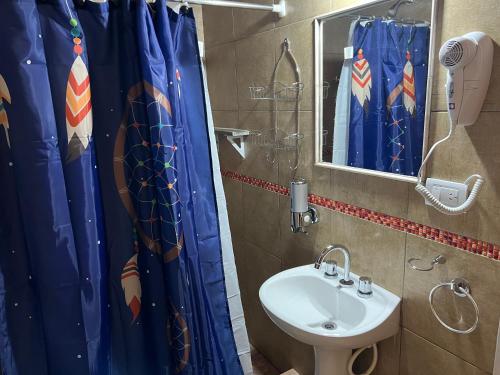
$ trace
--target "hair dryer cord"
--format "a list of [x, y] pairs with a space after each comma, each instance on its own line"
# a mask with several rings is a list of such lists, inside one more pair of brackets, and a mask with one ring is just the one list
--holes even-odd
[[422, 183], [422, 171], [429, 158], [438, 145], [446, 141], [451, 137], [454, 128], [450, 119], [449, 131], [447, 136], [436, 142], [430, 149], [423, 161], [417, 175], [418, 179], [415, 189], [421, 195], [436, 209], [442, 213], [449, 215], [458, 215], [467, 212], [473, 204], [484, 182], [484, 178], [477, 174], [472, 175], [466, 179], [464, 183], [468, 184], [473, 178], [477, 178], [465, 202], [461, 205], [457, 207], [450, 207], [440, 202]]

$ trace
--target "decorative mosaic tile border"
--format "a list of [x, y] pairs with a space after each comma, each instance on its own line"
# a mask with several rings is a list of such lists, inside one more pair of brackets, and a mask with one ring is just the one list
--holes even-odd
[[[500, 260], [500, 245], [471, 238], [447, 231], [421, 224], [405, 219], [370, 210], [320, 196], [314, 194], [310, 194], [308, 199], [310, 203], [378, 224], [397, 230], [412, 234], [423, 238], [447, 245], [476, 254], [482, 255], [496, 260]], [[225, 177], [267, 190], [285, 196], [289, 195], [289, 189], [284, 186], [256, 178], [243, 175], [231, 171], [223, 170], [220, 173]]]

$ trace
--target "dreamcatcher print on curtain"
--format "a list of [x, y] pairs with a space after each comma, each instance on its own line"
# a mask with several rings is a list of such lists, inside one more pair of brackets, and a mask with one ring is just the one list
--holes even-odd
[[426, 96], [429, 29], [427, 25], [406, 25], [380, 19], [359, 22], [354, 33], [353, 45], [357, 55], [353, 61], [351, 106], [350, 111], [348, 161], [349, 166], [407, 175], [416, 175], [422, 160], [422, 151]]
[[142, 0], [98, 3], [86, 0], [76, 7], [72, 0], [0, 2], [0, 44], [3, 50], [0, 65], [0, 138], [0, 177], [4, 184], [0, 200], [0, 261], [0, 356], [4, 374], [243, 374], [233, 333], [225, 285], [219, 219], [213, 179], [214, 166], [210, 154], [206, 109], [193, 12], [187, 8], [177, 15], [160, 0], [151, 5]]

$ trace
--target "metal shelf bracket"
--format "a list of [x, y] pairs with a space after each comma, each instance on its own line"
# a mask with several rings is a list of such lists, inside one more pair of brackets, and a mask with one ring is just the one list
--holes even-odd
[[246, 146], [245, 148], [246, 141], [246, 137], [251, 134], [249, 130], [245, 130], [230, 128], [225, 128], [215, 127], [215, 131], [219, 138], [221, 136], [225, 137], [242, 158], [246, 158]]

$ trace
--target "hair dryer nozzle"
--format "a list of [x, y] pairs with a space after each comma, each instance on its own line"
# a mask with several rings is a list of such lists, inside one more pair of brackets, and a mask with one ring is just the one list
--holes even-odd
[[463, 67], [471, 62], [475, 56], [477, 51], [477, 44], [475, 40], [462, 36], [450, 39], [443, 44], [439, 52], [439, 59], [441, 64], [448, 69], [452, 70]]

